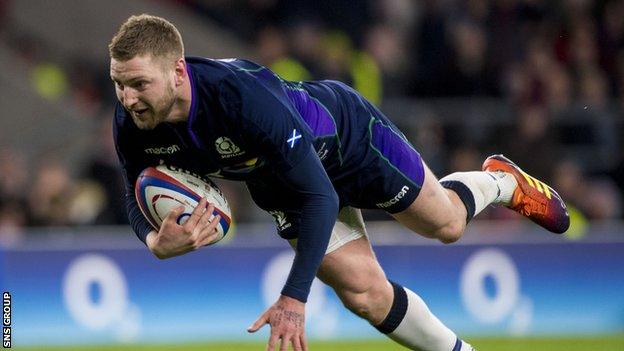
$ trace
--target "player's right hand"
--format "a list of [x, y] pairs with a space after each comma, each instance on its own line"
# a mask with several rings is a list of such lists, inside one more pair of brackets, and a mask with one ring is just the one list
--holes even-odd
[[158, 232], [153, 231], [146, 237], [146, 242], [151, 252], [160, 259], [168, 258], [184, 254], [210, 244], [218, 238], [217, 226], [221, 217], [218, 215], [211, 219], [214, 209], [214, 205], [208, 204], [206, 199], [202, 198], [187, 221], [181, 225], [177, 223], [177, 218], [184, 212], [184, 206], [181, 206], [171, 211], [164, 220]]

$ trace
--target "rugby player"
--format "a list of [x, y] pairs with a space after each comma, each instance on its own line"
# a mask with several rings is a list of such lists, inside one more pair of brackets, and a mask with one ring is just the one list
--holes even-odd
[[383, 113], [347, 85], [332, 80], [301, 82], [285, 81], [265, 67], [246, 60], [236, 59], [218, 60], [185, 56], [182, 38], [175, 26], [163, 18], [147, 15], [131, 16], [121, 27], [109, 45], [111, 75], [119, 102], [115, 109], [114, 136], [127, 187], [126, 201], [129, 218], [137, 235], [158, 258], [168, 258], [195, 250], [214, 241], [216, 221], [209, 221], [213, 209], [203, 198], [187, 222], [180, 227], [175, 220], [183, 208], [171, 211], [157, 232], [143, 217], [136, 202], [133, 189], [137, 176], [144, 168], [164, 162], [199, 174], [245, 182], [255, 203], [275, 217], [279, 235], [290, 242], [296, 252], [290, 273], [278, 300], [248, 328], [253, 333], [267, 323], [272, 328], [266, 350], [285, 350], [291, 345], [296, 350], [307, 350], [304, 330], [306, 301], [315, 275], [333, 288], [346, 307], [399, 344], [415, 350], [454, 351], [473, 349], [432, 314], [423, 300], [413, 291], [387, 279], [375, 257], [368, 240], [360, 209], [382, 209], [415, 233], [447, 243], [459, 240], [468, 222], [489, 204], [507, 206], [549, 230], [560, 234], [569, 227], [569, 218], [563, 201], [552, 188], [527, 174], [502, 155], [494, 155], [485, 160], [482, 171], [452, 173], [438, 180], [403, 134]]

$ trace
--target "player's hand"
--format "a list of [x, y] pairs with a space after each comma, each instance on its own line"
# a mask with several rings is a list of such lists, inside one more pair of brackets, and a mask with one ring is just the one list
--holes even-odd
[[177, 218], [184, 212], [184, 206], [181, 206], [171, 211], [164, 220], [158, 233], [152, 231], [148, 236], [146, 241], [149, 248], [158, 258], [162, 259], [177, 256], [197, 249], [203, 246], [213, 243], [218, 237], [217, 226], [221, 217], [218, 215], [211, 219], [212, 214], [214, 210], [214, 205], [208, 204], [206, 199], [202, 198], [186, 222], [181, 225], [177, 224]]
[[305, 304], [293, 298], [281, 295], [277, 302], [264, 312], [247, 330], [251, 333], [255, 332], [268, 323], [271, 328], [271, 333], [266, 350], [274, 351], [276, 345], [280, 344], [279, 351], [287, 351], [289, 346], [292, 345], [295, 351], [308, 351], [307, 344], [305, 337]]

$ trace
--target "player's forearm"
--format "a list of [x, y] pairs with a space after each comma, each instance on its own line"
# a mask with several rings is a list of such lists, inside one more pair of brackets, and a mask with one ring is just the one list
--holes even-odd
[[300, 226], [295, 259], [288, 279], [282, 291], [283, 295], [291, 297], [303, 302], [307, 301], [311, 285], [326, 251], [338, 211], [338, 197], [318, 158], [315, 153], [310, 152], [298, 166], [290, 171], [285, 173], [284, 177], [298, 192], [302, 202]]
[[133, 193], [127, 193], [125, 199], [127, 212], [129, 221], [135, 233], [140, 240], [147, 245], [147, 238], [148, 234], [154, 230], [154, 229], [145, 218], [140, 210]]
[[302, 216], [300, 224], [300, 231], [297, 243], [296, 251], [297, 251], [289, 277], [282, 291], [282, 294], [296, 299], [303, 302], [307, 301], [311, 285], [326, 251], [338, 211], [338, 205], [337, 198], [329, 196], [322, 197], [314, 197], [306, 204], [302, 207]]

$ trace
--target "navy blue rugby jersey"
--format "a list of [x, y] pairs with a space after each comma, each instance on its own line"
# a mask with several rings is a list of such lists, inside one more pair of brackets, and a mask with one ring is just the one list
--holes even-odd
[[[338, 204], [373, 209], [376, 201], [391, 200], [396, 191], [387, 198], [368, 199], [364, 187], [380, 176], [375, 172], [366, 172], [380, 153], [389, 158], [395, 168], [405, 171], [407, 178], [422, 178], [422, 169], [411, 167], [418, 164], [403, 142], [403, 137], [387, 119], [351, 88], [337, 81], [286, 82], [266, 68], [249, 61], [236, 59], [218, 60], [186, 57], [192, 90], [192, 102], [187, 122], [180, 123], [162, 123], [152, 130], [139, 130], [120, 102], [116, 107], [114, 126], [115, 142], [127, 185], [126, 199], [130, 221], [138, 237], [143, 241], [152, 228], [143, 217], [134, 198], [134, 184], [139, 173], [148, 166], [165, 163], [207, 176], [246, 181], [255, 202], [266, 211], [292, 209], [297, 212], [297, 255], [283, 294], [304, 301], [323, 255], [337, 214]], [[370, 147], [376, 139], [383, 141], [376, 147]], [[391, 148], [396, 156], [392, 161]], [[416, 189], [423, 184], [416, 181]]]

